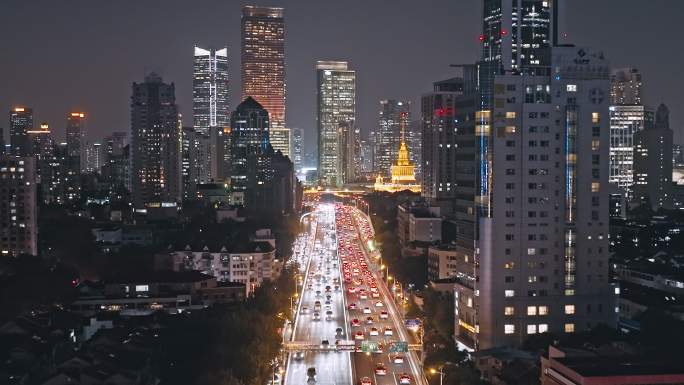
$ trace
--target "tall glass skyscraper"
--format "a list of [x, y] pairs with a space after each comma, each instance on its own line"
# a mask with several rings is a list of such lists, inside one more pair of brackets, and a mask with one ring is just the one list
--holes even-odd
[[69, 167], [71, 171], [77, 174], [86, 171], [86, 154], [85, 131], [86, 114], [82, 112], [70, 112], [67, 117], [66, 137], [67, 149], [69, 160]]
[[378, 125], [376, 130], [372, 134], [371, 138], [373, 142], [373, 170], [375, 174], [384, 177], [390, 176], [390, 168], [397, 158], [400, 145], [400, 141], [403, 128], [405, 136], [408, 136], [410, 121], [410, 102], [398, 100], [380, 100], [380, 108]]
[[249, 96], [253, 98], [269, 112], [272, 128], [285, 127], [285, 50], [284, 41], [285, 35], [284, 12], [283, 8], [267, 7], [244, 6], [242, 10], [242, 34], [241, 38], [242, 78], [242, 100]]
[[227, 47], [219, 50], [202, 48], [195, 46], [194, 51], [193, 76], [193, 126], [195, 130], [204, 133], [208, 133], [211, 127], [228, 127], [230, 123], [229, 88]]
[[348, 63], [344, 61], [318, 61], [316, 65], [317, 75], [317, 115], [318, 149], [318, 170], [319, 184], [323, 186], [342, 186], [344, 182], [343, 178], [345, 165], [340, 164], [341, 154], [344, 149], [339, 148], [338, 130], [341, 124], [346, 124], [353, 128], [355, 121], [355, 71], [348, 68]]
[[10, 149], [9, 154], [19, 156], [27, 156], [29, 152], [29, 144], [27, 132], [33, 129], [33, 111], [31, 108], [23, 107], [15, 107], [10, 112]]

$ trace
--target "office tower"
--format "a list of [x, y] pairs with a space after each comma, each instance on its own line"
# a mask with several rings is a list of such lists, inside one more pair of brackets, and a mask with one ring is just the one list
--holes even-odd
[[380, 106], [378, 126], [371, 134], [371, 138], [373, 142], [373, 165], [374, 173], [383, 177], [388, 177], [390, 174], [390, 169], [393, 163], [397, 158], [402, 128], [407, 128], [410, 124], [410, 102], [398, 100], [380, 100]]
[[205, 49], [195, 46], [194, 51], [193, 78], [193, 126], [195, 130], [205, 133], [209, 132], [210, 127], [228, 127], [230, 122], [228, 65], [227, 48], [223, 48], [219, 50], [211, 49]]
[[30, 108], [19, 106], [13, 108], [10, 112], [10, 149], [9, 154], [19, 156], [26, 156], [29, 151], [29, 146], [27, 134], [28, 131], [33, 129], [33, 110]]
[[242, 62], [242, 101], [250, 95], [268, 111], [272, 128], [285, 127], [285, 49], [284, 40], [285, 36], [284, 13], [283, 8], [267, 7], [246, 6], [242, 8], [241, 54]]
[[655, 124], [647, 124], [645, 129], [634, 134], [634, 197], [637, 202], [644, 205], [650, 205], [651, 210], [656, 211], [662, 208], [671, 210], [673, 197], [672, 182], [673, 131], [669, 128], [669, 109], [662, 103], [656, 111]]
[[0, 159], [0, 255], [15, 257], [23, 254], [38, 255], [37, 240], [37, 196], [35, 158], [30, 156], [22, 157], [3, 155]]
[[634, 153], [633, 141], [635, 133], [644, 129], [646, 108], [641, 102], [642, 77], [638, 70], [633, 68], [626, 68], [613, 71], [611, 77], [611, 87], [610, 98], [611, 102], [610, 113], [611, 136], [610, 147], [610, 172], [609, 181], [626, 192], [627, 199], [631, 199], [634, 181], [633, 177]]
[[356, 149], [357, 136], [356, 135], [355, 129], [347, 120], [339, 122], [337, 137], [338, 141], [337, 148], [339, 149], [339, 153], [337, 157], [338, 164], [336, 168], [339, 170], [337, 175], [342, 184], [354, 182], [358, 177], [358, 169]]
[[341, 150], [338, 147], [338, 130], [341, 123], [345, 123], [352, 127], [355, 123], [355, 99], [356, 83], [355, 71], [348, 68], [348, 63], [344, 61], [318, 61], [316, 65], [317, 75], [317, 122], [318, 144], [318, 170], [319, 184], [323, 186], [341, 187], [343, 183], [342, 172], [338, 158]]
[[281, 151], [284, 156], [290, 157], [291, 139], [291, 130], [288, 128], [271, 128], [269, 134], [269, 139], [274, 151]]
[[359, 155], [361, 167], [360, 168], [360, 172], [365, 174], [372, 173], [373, 157], [372, 144], [367, 140], [363, 140], [359, 139]]
[[82, 112], [70, 112], [67, 117], [66, 140], [68, 153], [71, 165], [75, 173], [86, 172], [86, 154], [85, 131], [85, 114]]
[[86, 164], [85, 171], [88, 173], [95, 173], [99, 174], [103, 165], [105, 161], [105, 154], [106, 148], [103, 148], [102, 144], [98, 142], [88, 143], [86, 147]]
[[520, 70], [533, 67], [548, 67], [551, 61], [550, 52], [551, 47], [560, 43], [564, 34], [561, 15], [563, 14], [563, 0], [484, 0], [483, 23], [483, 32], [480, 38], [482, 49], [482, 58], [485, 63], [497, 63], [496, 67], [502, 70]]
[[196, 157], [193, 166], [197, 167], [197, 183], [208, 183], [216, 181], [224, 181], [228, 176], [226, 171], [225, 158], [230, 157], [226, 153], [230, 144], [225, 142], [229, 135], [223, 133], [229, 132], [230, 120], [228, 68], [227, 48], [218, 50], [195, 47], [194, 52], [193, 101], [193, 128], [199, 133], [195, 137], [201, 146], [202, 154], [207, 156]]
[[[519, 346], [530, 336], [543, 332], [564, 333], [582, 332], [599, 324], [616, 325], [616, 294], [609, 281], [609, 184], [609, 66], [602, 53], [571, 46], [553, 47], [548, 76], [515, 73], [494, 76], [492, 110], [479, 110], [469, 116], [470, 123], [458, 117], [456, 127], [459, 150], [454, 165], [460, 178], [470, 177], [469, 185], [474, 187], [470, 198], [462, 197], [463, 210], [457, 207], [455, 212], [465, 214], [456, 219], [457, 258], [462, 277], [456, 287], [456, 338], [464, 344], [479, 349], [501, 346]], [[466, 141], [470, 142], [470, 152], [460, 147]]]
[[292, 150], [293, 154], [292, 158], [296, 172], [298, 172], [303, 166], [302, 150], [303, 144], [303, 131], [297, 127], [292, 130]]
[[269, 142], [269, 114], [253, 97], [247, 97], [236, 109], [232, 114], [231, 121], [231, 195], [233, 203], [255, 209], [264, 204], [265, 195], [264, 190], [271, 176], [270, 159], [271, 146]]
[[161, 77], [154, 73], [146, 75], [144, 83], [133, 83], [131, 101], [131, 172], [133, 201], [136, 208], [142, 208], [148, 205], [180, 201], [182, 192], [181, 179], [180, 149], [181, 135], [178, 119], [179, 115], [175, 101], [175, 87], [173, 83], [169, 84], [163, 82]]
[[[455, 114], [467, 111], [474, 111], [475, 106], [471, 104], [468, 108], [458, 109], [456, 104], [463, 93], [464, 81], [460, 78], [453, 78], [433, 83], [433, 92], [425, 94], [421, 97], [422, 135], [422, 169], [421, 194], [430, 204], [441, 207], [441, 213], [450, 214], [454, 208], [456, 169], [452, 166], [457, 152], [455, 132], [457, 120]], [[469, 151], [466, 147], [459, 151]], [[461, 119], [462, 124], [468, 120]]]

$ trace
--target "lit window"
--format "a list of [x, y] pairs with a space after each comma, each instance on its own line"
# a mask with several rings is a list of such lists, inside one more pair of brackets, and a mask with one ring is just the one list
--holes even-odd
[[506, 126], [506, 133], [508, 134], [512, 134], [516, 132], [516, 126]]
[[593, 139], [592, 142], [592, 151], [598, 151], [600, 147], [600, 140], [598, 139]]
[[513, 290], [505, 290], [505, 297], [514, 297], [515, 293], [515, 291]]
[[509, 119], [515, 119], [516, 117], [516, 112], [512, 111], [514, 112], [506, 112], [506, 118]]
[[566, 89], [568, 93], [569, 92], [577, 92], [577, 85], [573, 84], [568, 84]]
[[511, 324], [505, 324], [504, 328], [505, 334], [514, 334], [515, 332], [515, 325]]
[[535, 306], [528, 306], [527, 309], [527, 315], [529, 316], [533, 316], [537, 314], [537, 307]]
[[598, 182], [592, 182], [591, 187], [591, 191], [592, 193], [596, 193], [599, 192], [600, 188], [600, 183]]
[[572, 315], [570, 314], [575, 314], [575, 306], [573, 305], [565, 305], [565, 314]]
[[506, 306], [504, 312], [506, 316], [509, 316], [514, 315], [515, 311], [514, 312], [514, 307], [510, 306]]
[[538, 309], [538, 315], [548, 315], [548, 307], [546, 306], [539, 306]]
[[573, 333], [575, 331], [575, 327], [574, 323], [569, 323], [564, 325], [564, 329], [566, 333]]
[[528, 248], [527, 253], [527, 255], [535, 255], [536, 253], [536, 249], [534, 248]]
[[597, 112], [592, 112], [592, 123], [600, 123], [600, 114]]
[[135, 291], [138, 292], [145, 292], [149, 291], [149, 286], [147, 285], [136, 285], [135, 287]]
[[527, 325], [527, 334], [536, 334], [537, 332], [537, 325], [533, 324], [529, 324], [531, 325]]
[[548, 324], [539, 324], [538, 327], [538, 331], [539, 333], [543, 333], [548, 332]]

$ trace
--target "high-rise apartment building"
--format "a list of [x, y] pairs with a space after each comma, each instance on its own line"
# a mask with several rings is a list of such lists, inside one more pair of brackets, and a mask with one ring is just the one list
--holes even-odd
[[35, 158], [31, 156], [22, 157], [3, 155], [0, 159], [0, 257], [15, 257], [23, 254], [38, 255], [37, 238], [37, 190]]
[[88, 173], [95, 173], [100, 174], [101, 169], [105, 162], [105, 150], [107, 149], [102, 146], [102, 143], [96, 142], [92, 143], [88, 143], [86, 147], [86, 164], [85, 171]]
[[271, 145], [274, 151], [281, 151], [283, 155], [291, 158], [290, 154], [291, 148], [291, 130], [288, 128], [271, 128], [269, 131], [269, 136]]
[[67, 116], [66, 139], [68, 155], [70, 158], [71, 167], [75, 173], [86, 172], [86, 160], [85, 123], [86, 115], [82, 112], [70, 112]]
[[39, 129], [34, 129], [27, 131], [29, 146], [29, 150], [28, 155], [35, 156], [39, 162], [46, 159], [51, 155], [54, 145], [49, 125], [46, 123], [41, 123]]
[[406, 141], [408, 148], [411, 163], [415, 165], [415, 176], [418, 181], [422, 180], [422, 122], [419, 120], [413, 120], [406, 132]]
[[303, 166], [302, 158], [303, 136], [303, 131], [297, 127], [292, 130], [292, 151], [293, 153], [292, 160], [294, 164], [295, 170], [297, 173]]
[[270, 154], [272, 150], [269, 140], [269, 133], [270, 125], [268, 112], [253, 98], [247, 97], [236, 109], [232, 114], [231, 123], [231, 199], [234, 204], [243, 205], [250, 208], [258, 208], [265, 198], [265, 190], [272, 173], [270, 166]]
[[648, 204], [653, 211], [661, 209], [671, 209], [673, 204], [672, 170], [673, 166], [673, 132], [669, 126], [669, 109], [662, 103], [656, 111], [655, 123], [648, 123], [645, 129], [635, 133], [634, 138], [634, 195], [635, 201], [641, 204]]
[[317, 122], [318, 144], [318, 170], [319, 184], [323, 186], [339, 187], [343, 185], [343, 166], [339, 159], [344, 149], [339, 148], [338, 130], [341, 124], [346, 124], [353, 128], [355, 124], [356, 75], [354, 70], [349, 69], [347, 61], [318, 61], [316, 65], [317, 77]]
[[156, 74], [152, 73], [146, 76], [144, 83], [133, 83], [131, 102], [131, 172], [133, 201], [136, 208], [142, 208], [148, 205], [180, 201], [182, 192], [181, 177], [181, 128], [178, 120], [179, 116], [175, 100], [175, 87], [173, 83], [169, 84], [163, 82], [161, 77]]
[[124, 132], [115, 132], [108, 136], [104, 139], [105, 153], [104, 157], [105, 159], [101, 171], [103, 178], [111, 193], [131, 191], [130, 168], [130, 146], [127, 134]]
[[378, 126], [371, 134], [371, 138], [373, 142], [373, 168], [375, 174], [387, 178], [390, 174], [390, 169], [393, 163], [397, 159], [402, 130], [405, 133], [410, 126], [410, 102], [399, 100], [380, 100], [380, 106]]
[[267, 110], [270, 116], [271, 128], [285, 127], [285, 113], [286, 109], [285, 100], [286, 95], [285, 74], [285, 47], [284, 43], [285, 35], [284, 9], [272, 7], [243, 6], [242, 13], [241, 57], [242, 61], [242, 101], [249, 96], [253, 98]]
[[11, 109], [10, 114], [10, 120], [9, 124], [10, 128], [9, 132], [10, 136], [10, 149], [9, 154], [19, 156], [26, 156], [29, 151], [29, 144], [27, 132], [33, 129], [33, 110], [27, 107], [19, 106]]
[[506, 345], [518, 346], [534, 334], [547, 332], [562, 333], [580, 332], [601, 323], [616, 325], [616, 294], [609, 280], [609, 192], [608, 183], [610, 70], [602, 53], [571, 46], [553, 47], [548, 76], [515, 73], [495, 76], [492, 85], [492, 109], [477, 111], [466, 119], [459, 118], [456, 127], [457, 142], [470, 141], [473, 152], [467, 152], [460, 148], [453, 165], [459, 178], [470, 177], [473, 194], [455, 198], [472, 201], [461, 210], [457, 207], [457, 248], [461, 277], [457, 286], [457, 339], [466, 345], [480, 349]]
[[339, 123], [337, 138], [339, 153], [337, 159], [339, 163], [337, 168], [339, 172], [338, 176], [341, 180], [342, 184], [354, 182], [359, 177], [360, 163], [358, 157], [359, 146], [358, 145], [358, 131], [347, 121], [343, 121]]
[[[474, 112], [475, 106], [473, 101], [470, 106], [456, 106], [463, 91], [464, 83], [462, 78], [453, 78], [433, 83], [433, 92], [422, 95], [421, 101], [422, 131], [422, 144], [421, 148], [422, 172], [421, 195], [433, 205], [440, 206], [442, 213], [446, 214], [451, 213], [454, 207], [456, 171], [454, 165], [457, 149], [455, 139], [457, 118], [455, 114], [467, 111]], [[466, 148], [460, 148], [461, 153], [469, 150]], [[460, 123], [469, 121], [464, 119]]]
[[634, 149], [633, 140], [636, 133], [644, 129], [647, 108], [641, 102], [642, 77], [639, 71], [633, 68], [614, 70], [611, 76], [611, 87], [610, 98], [611, 102], [610, 113], [610, 137], [610, 172], [609, 181], [624, 191], [628, 199], [632, 198], [634, 167]]

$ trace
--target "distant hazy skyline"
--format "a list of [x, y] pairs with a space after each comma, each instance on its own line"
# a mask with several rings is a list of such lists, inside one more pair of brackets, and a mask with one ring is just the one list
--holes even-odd
[[[242, 4], [285, 7], [286, 37], [287, 121], [289, 127], [303, 129], [306, 137], [305, 152], [313, 150], [315, 123], [315, 60], [347, 60], [357, 72], [357, 123], [366, 132], [376, 126], [380, 98], [411, 99], [413, 118], [418, 119], [420, 94], [431, 90], [431, 82], [458, 74], [448, 64], [474, 62], [478, 57], [481, 0], [358, 0], [332, 1], [303, 0], [254, 2], [209, 0], [155, 0], [137, 1], [71, 0], [67, 2], [50, 0], [4, 0], [0, 20], [0, 53], [0, 108], [6, 112], [0, 123], [7, 135], [9, 109], [14, 105], [23, 104], [34, 108], [36, 125], [45, 120], [50, 124], [56, 140], [63, 141], [68, 110], [84, 110], [88, 115], [88, 139], [96, 140], [113, 131], [129, 131], [131, 82], [143, 80], [145, 72], [159, 71], [166, 81], [175, 83], [177, 100], [186, 126], [192, 123], [192, 57], [194, 45], [219, 47], [228, 46], [232, 110], [240, 101], [240, 17]], [[614, 68], [632, 66], [639, 68], [644, 78], [645, 103], [655, 106], [664, 101], [671, 109], [671, 123], [677, 143], [682, 142], [684, 126], [684, 80], [679, 71], [684, 59], [678, 27], [684, 11], [683, 0], [642, 0], [568, 0], [569, 42], [603, 50]]]

